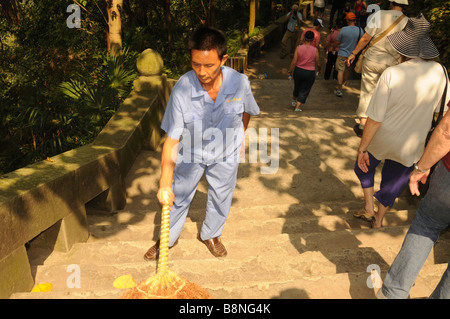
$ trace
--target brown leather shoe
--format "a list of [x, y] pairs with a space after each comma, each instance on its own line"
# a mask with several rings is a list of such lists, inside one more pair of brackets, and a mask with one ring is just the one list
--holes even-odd
[[[158, 240], [154, 245], [150, 247], [146, 253], [144, 255], [144, 259], [148, 261], [151, 261], [156, 260], [157, 256], [159, 252], [160, 242], [160, 240]], [[170, 246], [169, 249], [173, 248], [178, 243], [178, 239], [171, 248]]]
[[211, 239], [202, 241], [208, 248], [211, 253], [216, 257], [224, 257], [227, 255], [227, 251], [225, 247], [221, 242], [220, 238], [216, 237]]

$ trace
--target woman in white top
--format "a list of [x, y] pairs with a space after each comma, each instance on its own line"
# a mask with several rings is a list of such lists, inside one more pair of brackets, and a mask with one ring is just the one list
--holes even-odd
[[[439, 109], [445, 86], [448, 81], [444, 68], [438, 63], [431, 60], [440, 54], [429, 37], [430, 25], [422, 14], [416, 18], [409, 19], [404, 29], [388, 37], [388, 41], [401, 55], [404, 62], [386, 69], [381, 76], [367, 110], [368, 117], [360, 145], [358, 149], [358, 156], [355, 166], [355, 172], [360, 180], [364, 192], [365, 202], [365, 209], [353, 216], [371, 221], [374, 228], [382, 227], [383, 217], [407, 184], [415, 163], [419, 160], [424, 148], [427, 135], [430, 129], [434, 112]], [[374, 194], [374, 178], [375, 168], [384, 159], [380, 190]], [[378, 212], [374, 213], [374, 205], [373, 196], [379, 200]]]
[[[396, 51], [392, 49], [387, 41], [385, 36], [378, 41], [375, 45], [370, 46], [364, 56], [363, 65], [362, 65], [360, 98], [356, 114], [361, 122], [354, 127], [355, 133], [359, 136], [361, 136], [367, 117], [366, 111], [372, 95], [380, 76], [384, 70], [390, 66], [398, 64], [399, 55]], [[402, 30], [407, 23], [407, 17], [403, 15], [403, 10], [408, 4], [408, 0], [390, 0], [390, 10], [380, 10], [371, 15], [368, 19], [364, 34], [347, 60], [348, 65], [352, 64], [358, 54], [371, 42], [378, 38], [386, 30], [398, 20], [398, 23], [388, 32], [391, 34]]]

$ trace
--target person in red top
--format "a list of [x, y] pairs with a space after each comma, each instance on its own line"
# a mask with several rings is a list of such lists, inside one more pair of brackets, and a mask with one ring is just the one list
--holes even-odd
[[[447, 112], [436, 128], [420, 160], [415, 164], [415, 168], [410, 177], [409, 187], [412, 195], [420, 195], [418, 181], [425, 183], [430, 173], [430, 169], [434, 164], [438, 163], [434, 171], [431, 175], [428, 191], [421, 201], [415, 217], [405, 238], [401, 249], [390, 268], [383, 283], [382, 287], [377, 294], [377, 298], [390, 298], [407, 299], [410, 290], [441, 232], [450, 226], [450, 112]], [[450, 263], [430, 298], [445, 299], [450, 299]]]
[[325, 67], [324, 78], [325, 80], [329, 80], [333, 70], [333, 79], [337, 80], [337, 70], [335, 69], [335, 65], [339, 48], [339, 44], [337, 40], [339, 33], [343, 26], [343, 20], [339, 19], [335, 22], [335, 26], [327, 36], [325, 45], [324, 50], [327, 57], [326, 68]]
[[361, 15], [365, 13], [367, 9], [367, 3], [363, 0], [357, 0], [355, 3], [354, 7], [356, 18], [356, 24], [357, 26], [361, 26]]
[[314, 33], [313, 45], [314, 45], [318, 48], [319, 48], [321, 37], [319, 30], [320, 29], [323, 27], [323, 23], [321, 19], [316, 19], [313, 24], [313, 28], [308, 28], [303, 31], [299, 42], [300, 45], [305, 43], [305, 36], [306, 32], [310, 31]]

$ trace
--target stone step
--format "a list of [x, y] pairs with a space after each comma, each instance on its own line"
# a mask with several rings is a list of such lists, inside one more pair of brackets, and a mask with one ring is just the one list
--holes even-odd
[[[206, 289], [214, 299], [372, 299], [376, 297], [373, 286], [368, 286], [372, 278], [369, 272], [353, 272], [322, 276], [311, 276], [298, 278], [294, 276], [278, 279], [233, 281], [207, 282], [202, 283], [189, 279]], [[111, 281], [108, 287], [99, 288], [94, 285], [99, 284], [94, 281], [89, 288], [71, 288], [63, 290], [55, 290], [51, 292], [29, 293], [14, 293], [10, 299], [119, 299], [127, 291], [113, 288]], [[425, 298], [430, 295], [439, 281], [447, 266], [445, 263], [437, 265], [425, 265], [416, 280], [415, 285], [411, 288], [410, 298]], [[381, 270], [381, 278], [385, 277], [385, 272]], [[382, 281], [373, 281], [378, 285]]]
[[[202, 259], [179, 259], [173, 258], [169, 259], [169, 268], [176, 273], [188, 279], [201, 285], [215, 284], [219, 286], [224, 283], [234, 282], [239, 283], [252, 282], [281, 281], [294, 278], [311, 278], [334, 275], [335, 274], [367, 271], [368, 267], [376, 267], [383, 271], [387, 271], [395, 256], [391, 249], [381, 248], [377, 251], [370, 249], [363, 249], [359, 252], [346, 251], [342, 252], [307, 252], [288, 259], [285, 256], [286, 262], [280, 263], [281, 258], [287, 254], [279, 252], [263, 253], [245, 258], [235, 258], [231, 255], [223, 260], [213, 259], [209, 257]], [[57, 264], [40, 266], [36, 271], [36, 283], [43, 283], [48, 282], [53, 284], [55, 290], [67, 290], [67, 281], [75, 270], [70, 267], [78, 267], [81, 280], [81, 285], [84, 290], [103, 289], [109, 289], [115, 279], [123, 275], [131, 274], [137, 283], [145, 280], [156, 273], [156, 262], [137, 261], [132, 263], [109, 264], [105, 263], [96, 265], [87, 263], [77, 264]], [[431, 256], [425, 265], [433, 265]]]
[[[246, 219], [240, 220], [238, 216], [229, 218], [224, 226], [223, 237], [228, 239], [233, 238], [259, 238], [263, 236], [268, 237], [284, 233], [294, 235], [306, 235], [312, 233], [323, 233], [346, 230], [366, 230], [370, 229], [370, 224], [348, 215], [341, 216], [336, 215], [315, 217], [298, 217], [276, 218], [261, 220], [256, 220]], [[107, 220], [89, 225], [90, 236], [89, 242], [100, 240], [115, 241], [128, 241], [148, 239], [149, 240], [157, 239], [159, 235], [160, 227], [159, 221], [135, 225], [131, 224], [109, 224]], [[386, 214], [384, 227], [409, 226], [413, 213], [406, 211], [401, 211], [394, 214]], [[195, 238], [202, 226], [203, 218], [198, 220], [196, 219], [187, 220], [184, 226], [182, 233], [181, 238]]]
[[[254, 258], [264, 260], [275, 268], [281, 266], [283, 260], [287, 260], [291, 264], [297, 264], [305, 262], [305, 267], [312, 269], [317, 268], [311, 262], [324, 259], [319, 268], [326, 273], [333, 272], [363, 271], [369, 264], [378, 264], [384, 268], [392, 262], [400, 248], [408, 227], [386, 227], [380, 230], [347, 230], [322, 233], [290, 234], [280, 234], [272, 236], [260, 236], [257, 241], [253, 238], [240, 238], [224, 237], [223, 241], [228, 251], [227, 261], [245, 262]], [[86, 265], [101, 265], [141, 263], [143, 259], [143, 255], [153, 243], [150, 239], [139, 241], [95, 241], [85, 244], [76, 244], [69, 253], [54, 252], [45, 260], [46, 253], [36, 248], [30, 252], [30, 263], [35, 267], [55, 265], [67, 265], [71, 264]], [[190, 238], [183, 233], [177, 246], [170, 250], [169, 257], [170, 262], [175, 264], [184, 261], [192, 260], [196, 263], [208, 263], [212, 257], [205, 245], [195, 238]], [[447, 232], [439, 240], [429, 258], [427, 263], [442, 263], [450, 259], [450, 237]]]
[[[362, 206], [359, 201], [338, 204], [280, 205], [259, 206], [248, 208], [232, 208], [228, 219], [225, 225], [227, 236], [249, 236], [272, 235], [282, 233], [304, 233], [350, 229], [368, 229], [370, 224], [353, 217], [353, 212]], [[156, 238], [159, 232], [160, 222], [160, 212], [150, 211], [120, 211], [110, 215], [88, 215], [89, 231], [91, 235], [90, 240], [106, 239], [111, 241], [118, 240], [140, 240], [144, 238]], [[384, 225], [389, 227], [410, 225], [415, 213], [415, 209], [405, 210], [393, 209], [386, 215]], [[188, 215], [187, 221], [183, 229], [183, 233], [197, 234], [205, 217], [204, 209], [191, 209]]]

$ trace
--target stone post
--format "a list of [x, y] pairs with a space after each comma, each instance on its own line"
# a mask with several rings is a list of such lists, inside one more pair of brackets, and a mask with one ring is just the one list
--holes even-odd
[[161, 120], [164, 114], [164, 110], [168, 100], [168, 88], [166, 76], [162, 74], [164, 64], [160, 54], [151, 49], [146, 49], [141, 54], [137, 60], [137, 69], [139, 73], [138, 77], [134, 82], [134, 92], [147, 97], [157, 93], [161, 101], [159, 108], [151, 110], [150, 121], [150, 130], [149, 139], [144, 147], [154, 150], [157, 150], [161, 144], [163, 133], [160, 127]]

